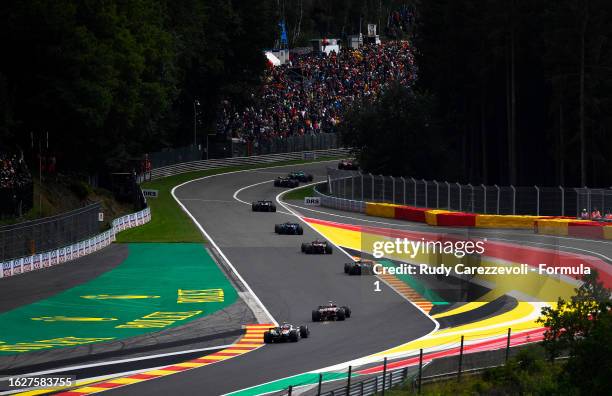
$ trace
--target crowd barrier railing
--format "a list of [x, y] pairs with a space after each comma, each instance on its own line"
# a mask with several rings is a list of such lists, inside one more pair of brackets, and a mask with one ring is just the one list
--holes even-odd
[[80, 258], [95, 252], [111, 244], [115, 239], [117, 233], [124, 230], [142, 225], [150, 221], [151, 217], [150, 209], [147, 207], [141, 211], [123, 216], [113, 220], [112, 227], [108, 230], [87, 239], [62, 247], [31, 255], [10, 260], [0, 263], [0, 278], [4, 278], [54, 266], [60, 264]]
[[337, 149], [317, 150], [276, 154], [242, 157], [235, 157], [187, 162], [153, 169], [150, 173], [142, 176], [140, 181], [150, 180], [154, 180], [183, 173], [219, 168], [250, 165], [267, 164], [276, 162], [302, 160], [314, 160], [324, 158], [337, 158], [349, 155], [351, 150], [345, 148]]

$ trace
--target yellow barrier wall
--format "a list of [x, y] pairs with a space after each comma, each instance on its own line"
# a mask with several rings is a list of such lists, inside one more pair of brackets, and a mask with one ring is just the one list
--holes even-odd
[[437, 225], [437, 214], [442, 213], [450, 213], [450, 211], [444, 210], [429, 210], [425, 212], [425, 215], [426, 223], [430, 225]]
[[603, 231], [604, 239], [611, 240], [612, 240], [612, 225], [610, 226], [605, 226]]
[[366, 214], [372, 216], [391, 218], [395, 218], [395, 207], [399, 205], [392, 204], [380, 203], [376, 203], [366, 202]]
[[528, 216], [506, 215], [479, 215], [476, 216], [476, 227], [483, 228], [505, 228], [528, 229], [533, 229], [535, 221], [542, 218], [538, 216]]
[[568, 234], [568, 223], [576, 220], [562, 219], [548, 219], [546, 220], [537, 220], [538, 232], [540, 234], [567, 236]]

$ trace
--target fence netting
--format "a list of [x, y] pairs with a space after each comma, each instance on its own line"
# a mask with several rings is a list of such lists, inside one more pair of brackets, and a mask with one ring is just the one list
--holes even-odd
[[421, 179], [365, 174], [355, 171], [340, 170], [328, 167], [328, 175], [331, 182], [329, 192], [333, 197], [358, 201], [382, 202], [484, 214], [558, 216], [578, 216], [581, 210], [585, 209], [590, 213], [596, 209], [603, 215], [612, 211], [612, 189], [601, 189], [525, 186], [517, 187], [513, 186], [479, 185], [452, 183], [445, 181], [429, 181]]
[[46, 218], [0, 227], [0, 261], [25, 256], [52, 249], [86, 239], [98, 233], [100, 229], [100, 223], [97, 216], [101, 211], [101, 203], [95, 203], [79, 209]]

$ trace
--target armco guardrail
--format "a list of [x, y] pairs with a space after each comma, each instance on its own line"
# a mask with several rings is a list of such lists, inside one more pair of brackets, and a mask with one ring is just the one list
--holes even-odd
[[312, 160], [320, 158], [332, 157], [341, 157], [349, 155], [350, 150], [345, 148], [340, 149], [318, 150], [254, 156], [244, 157], [236, 157], [220, 159], [214, 159], [188, 162], [154, 169], [143, 179], [152, 180], [183, 173], [219, 168], [228, 167], [249, 165], [266, 164], [283, 161], [302, 160]]
[[111, 229], [87, 239], [65, 246], [59, 248], [28, 256], [6, 261], [0, 264], [0, 278], [7, 277], [57, 265], [85, 256], [101, 249], [107, 246], [114, 241], [117, 233], [123, 230], [141, 225], [150, 221], [151, 216], [150, 209], [147, 207], [141, 211], [123, 216], [113, 220]]

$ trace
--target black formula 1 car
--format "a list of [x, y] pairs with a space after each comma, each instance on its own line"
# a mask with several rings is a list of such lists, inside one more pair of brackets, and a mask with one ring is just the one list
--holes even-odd
[[306, 254], [332, 254], [332, 247], [330, 243], [326, 241], [315, 240], [315, 241], [308, 243], [302, 243], [301, 247], [301, 251]]
[[307, 326], [303, 325], [298, 327], [287, 323], [285, 323], [278, 327], [271, 328], [264, 333], [264, 343], [287, 342], [296, 342], [303, 338], [308, 338], [310, 334], [310, 331]]
[[351, 316], [351, 311], [349, 307], [345, 306], [340, 307], [330, 301], [327, 305], [321, 305], [316, 309], [312, 311], [312, 322], [328, 321], [333, 320], [342, 321]]
[[303, 235], [303, 229], [301, 225], [297, 223], [293, 223], [287, 222], [286, 223], [278, 224], [275, 225], [275, 232], [276, 234], [285, 235]]
[[300, 182], [309, 182], [313, 181], [313, 175], [311, 174], [306, 174], [305, 172], [301, 171], [296, 171], [298, 172], [293, 172], [288, 174], [288, 178], [299, 181]]
[[374, 272], [373, 267], [375, 263], [369, 260], [357, 260], [357, 261], [346, 263], [344, 265], [344, 272], [349, 275], [373, 275]]
[[291, 179], [287, 177], [279, 177], [274, 180], [274, 186], [277, 187], [285, 187], [294, 188], [299, 186], [299, 181], [297, 180]]
[[357, 161], [353, 159], [347, 159], [340, 161], [338, 164], [338, 169], [343, 170], [357, 170], [359, 169], [359, 165]]
[[261, 201], [252, 202], [252, 211], [257, 212], [276, 212], [276, 206], [272, 201], [260, 200]]

